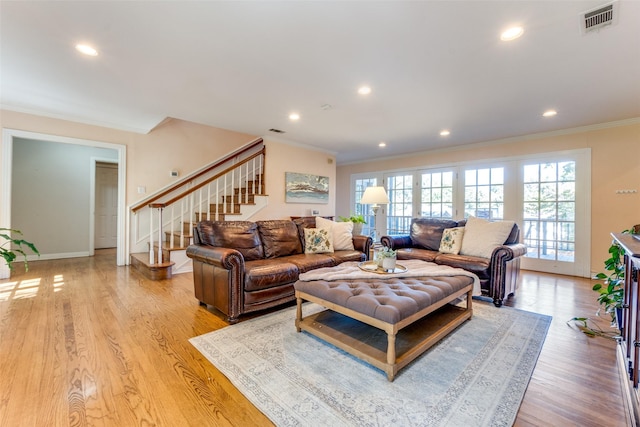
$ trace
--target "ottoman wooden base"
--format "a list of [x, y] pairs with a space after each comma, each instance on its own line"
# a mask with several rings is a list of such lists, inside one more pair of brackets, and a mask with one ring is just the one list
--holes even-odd
[[[470, 284], [462, 289], [413, 314], [395, 323], [388, 323], [307, 293], [296, 290], [297, 307], [296, 324], [298, 332], [303, 330], [332, 344], [384, 371], [389, 381], [393, 380], [398, 371], [404, 367], [466, 320], [472, 318], [472, 289], [474, 285]], [[303, 318], [302, 307], [303, 301], [311, 301], [329, 309]], [[467, 296], [466, 307], [459, 307], [448, 304], [466, 293]]]

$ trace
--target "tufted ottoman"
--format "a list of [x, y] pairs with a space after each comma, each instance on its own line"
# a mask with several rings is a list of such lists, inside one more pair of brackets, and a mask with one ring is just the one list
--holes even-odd
[[[297, 302], [296, 327], [298, 332], [304, 330], [348, 352], [385, 372], [389, 381], [393, 381], [397, 372], [472, 316], [472, 302], [473, 277], [455, 275], [439, 277], [407, 277], [403, 278], [384, 276], [368, 279], [328, 280], [297, 281], [294, 285]], [[303, 301], [313, 302], [329, 309], [303, 317], [302, 306]], [[449, 303], [466, 294], [466, 307], [455, 306]]]

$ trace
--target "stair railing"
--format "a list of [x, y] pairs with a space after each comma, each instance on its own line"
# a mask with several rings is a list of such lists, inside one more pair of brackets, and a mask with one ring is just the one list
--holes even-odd
[[[265, 194], [264, 176], [265, 150], [262, 139], [258, 139], [234, 153], [190, 176], [173, 186], [133, 206], [131, 210], [136, 216], [137, 234], [140, 238], [138, 246], [143, 245], [147, 239], [149, 255], [149, 264], [161, 264], [166, 261], [163, 256], [163, 242], [166, 242], [165, 249], [170, 249], [186, 246], [195, 222], [205, 220], [220, 220], [226, 215], [236, 212], [236, 206], [242, 203], [249, 204], [252, 197]], [[142, 231], [145, 227], [145, 218], [148, 222], [148, 235]], [[157, 254], [155, 248], [156, 236], [157, 238]], [[174, 242], [179, 234], [179, 243]], [[169, 239], [162, 237], [168, 233]]]

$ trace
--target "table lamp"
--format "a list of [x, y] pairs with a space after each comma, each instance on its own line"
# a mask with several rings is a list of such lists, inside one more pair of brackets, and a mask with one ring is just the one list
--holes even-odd
[[360, 201], [360, 204], [374, 205], [371, 208], [374, 214], [374, 234], [375, 232], [374, 240], [376, 240], [378, 235], [377, 230], [377, 213], [379, 209], [379, 204], [389, 204], [389, 199], [385, 190], [383, 186], [371, 186], [366, 188], [364, 193]]

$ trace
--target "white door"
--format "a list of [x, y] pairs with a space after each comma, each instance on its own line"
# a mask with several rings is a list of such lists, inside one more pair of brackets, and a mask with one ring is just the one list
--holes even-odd
[[96, 163], [95, 220], [95, 249], [109, 248], [113, 248], [117, 246], [117, 219], [118, 197], [118, 165], [110, 163]]

